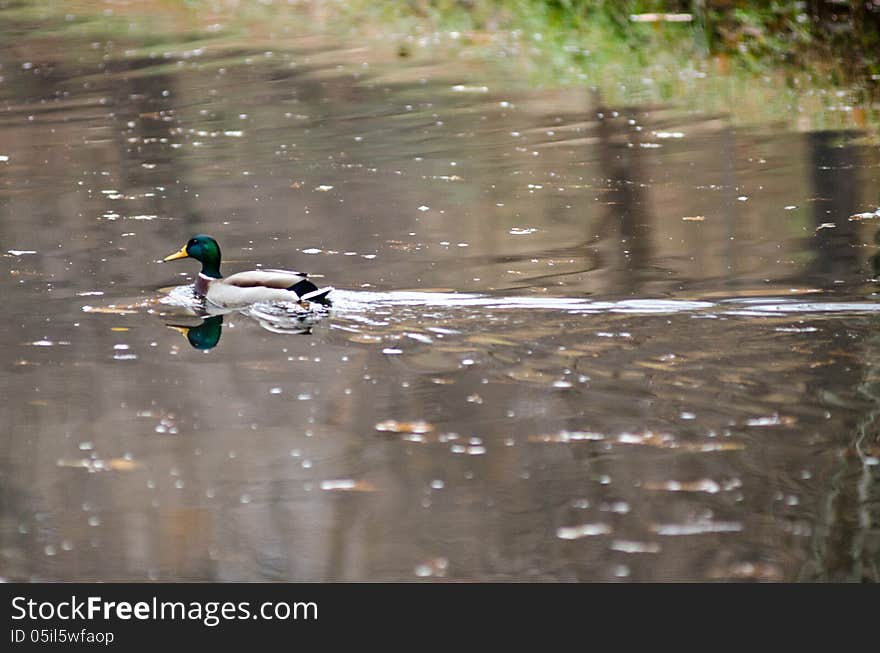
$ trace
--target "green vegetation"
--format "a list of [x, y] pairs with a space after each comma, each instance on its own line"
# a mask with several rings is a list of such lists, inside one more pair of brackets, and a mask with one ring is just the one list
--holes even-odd
[[480, 57], [511, 70], [514, 77], [531, 87], [589, 86], [600, 90], [607, 101], [614, 103], [664, 101], [692, 97], [695, 110], [730, 113], [734, 121], [786, 119], [801, 129], [856, 128], [880, 124], [880, 0], [811, 0], [807, 3], [790, 0], [479, 0], [353, 0], [337, 3], [332, 25], [350, 35], [369, 33], [396, 41], [400, 56], [415, 56], [421, 49], [468, 58]]
[[695, 110], [730, 113], [735, 121], [776, 119], [798, 121], [798, 128], [846, 128], [880, 124], [880, 0], [511, 0], [133, 0], [128, 3], [76, 0], [0, 0], [0, 21], [7, 36], [20, 32], [30, 40], [95, 42], [109, 45], [77, 54], [79, 61], [109, 57], [160, 56], [205, 47], [244, 57], [249, 52], [282, 48], [296, 36], [326, 33], [340, 43], [370, 46], [381, 55], [449, 62], [447, 73], [454, 78], [456, 64], [479, 58], [506, 72], [506, 78], [530, 87], [592, 87], [611, 103], [657, 102], [691, 97]]
[[[223, 30], [289, 31], [305, 16], [327, 28], [377, 30], [384, 27], [393, 31], [415, 33], [458, 32], [467, 41], [502, 43], [507, 48], [523, 47], [542, 54], [557, 73], [563, 74], [567, 68], [587, 67], [620, 60], [639, 61], [644, 64], [666, 57], [729, 58], [734, 65], [763, 70], [783, 63], [849, 78], [880, 76], [880, 0], [143, 0], [131, 3], [87, 2], [80, 0], [0, 0], [2, 18], [56, 33], [83, 33], [91, 30], [145, 36], [151, 33], [207, 28], [209, 21], [221, 21]], [[159, 23], [175, 29], [155, 29]]]
[[730, 58], [734, 64], [760, 71], [784, 63], [848, 78], [880, 75], [880, 0], [755, 0], [411, 0], [407, 2], [366, 1], [345, 3], [343, 11], [360, 16], [369, 14], [398, 25], [407, 25], [427, 31], [452, 30], [469, 33], [513, 33], [533, 41], [557, 71], [611, 60], [634, 59], [646, 63], [668, 55]]

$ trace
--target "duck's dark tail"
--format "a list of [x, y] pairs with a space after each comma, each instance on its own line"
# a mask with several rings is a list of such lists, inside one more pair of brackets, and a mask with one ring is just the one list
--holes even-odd
[[291, 286], [287, 289], [294, 292], [302, 299], [305, 294], [313, 292], [318, 289], [316, 285], [307, 279], [302, 279], [302, 280]]
[[333, 288], [329, 287], [319, 289], [316, 285], [307, 279], [303, 279], [287, 289], [296, 293], [300, 300], [314, 302], [329, 305], [329, 301], [327, 296]]

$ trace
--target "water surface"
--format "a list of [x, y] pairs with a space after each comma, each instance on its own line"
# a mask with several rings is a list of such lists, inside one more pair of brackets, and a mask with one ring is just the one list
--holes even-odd
[[[874, 260], [880, 203], [880, 148], [863, 132], [802, 130], [780, 118], [735, 126], [726, 113], [697, 112], [689, 101], [610, 105], [594, 90], [532, 91], [484, 64], [394, 58], [311, 35], [262, 48], [194, 43], [164, 48], [52, 37], [18, 23], [0, 48], [0, 292], [7, 306], [0, 337], [2, 446], [0, 450], [0, 576], [8, 580], [229, 581], [535, 580], [539, 581], [878, 580], [880, 346]], [[258, 266], [303, 268], [337, 289], [331, 311], [302, 320], [277, 305], [205, 317], [190, 296], [195, 262], [157, 263], [198, 231], [213, 234], [223, 246], [226, 273]]]

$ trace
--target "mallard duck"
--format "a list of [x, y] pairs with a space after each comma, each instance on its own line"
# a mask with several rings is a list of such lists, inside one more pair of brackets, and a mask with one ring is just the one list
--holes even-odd
[[193, 237], [177, 252], [164, 258], [165, 262], [189, 257], [201, 262], [202, 266], [194, 284], [196, 293], [214, 305], [225, 308], [241, 307], [261, 302], [281, 301], [290, 302], [310, 302], [327, 303], [327, 296], [333, 287], [319, 288], [307, 278], [307, 273], [276, 269], [254, 270], [237, 273], [225, 278], [220, 274], [221, 253], [219, 245], [214, 238], [201, 234]]

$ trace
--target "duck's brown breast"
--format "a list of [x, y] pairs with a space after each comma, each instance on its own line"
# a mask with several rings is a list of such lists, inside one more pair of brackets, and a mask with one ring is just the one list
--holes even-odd
[[210, 279], [200, 274], [196, 277], [195, 284], [195, 290], [198, 295], [202, 296], [206, 296]]

